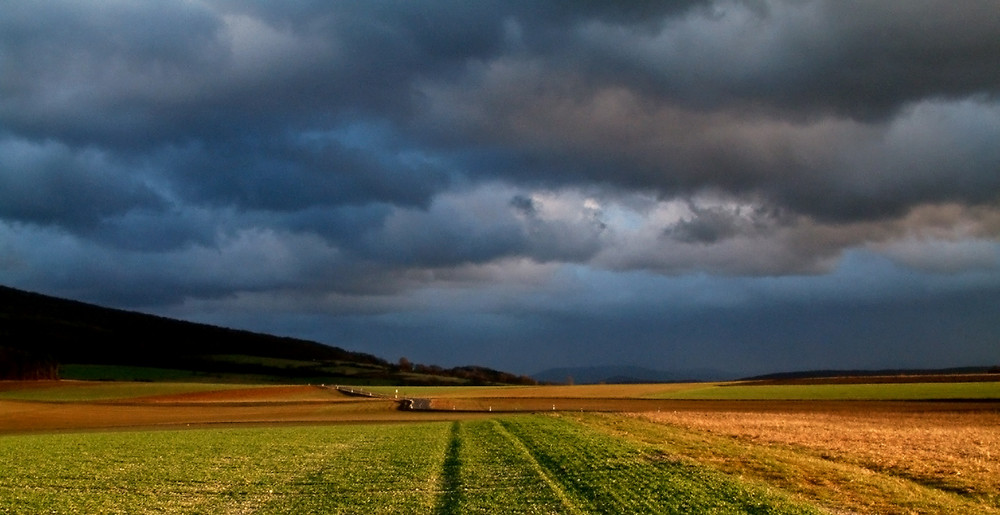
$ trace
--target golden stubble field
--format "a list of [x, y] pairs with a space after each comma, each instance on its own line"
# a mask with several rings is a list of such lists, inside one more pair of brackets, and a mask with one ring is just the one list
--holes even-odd
[[721, 411], [683, 411], [638, 414], [637, 417], [658, 423], [683, 427], [753, 445], [787, 449], [836, 463], [848, 464], [869, 471], [908, 479], [946, 491], [983, 498], [1000, 497], [1000, 411], [957, 410], [901, 411], [891, 409], [865, 410], [841, 410], [833, 411], [799, 412]]

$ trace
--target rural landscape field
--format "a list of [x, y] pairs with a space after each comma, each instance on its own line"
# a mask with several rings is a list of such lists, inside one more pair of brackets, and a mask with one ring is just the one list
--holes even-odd
[[[262, 386], [222, 384], [65, 381], [4, 381], [0, 390], [0, 513], [933, 513], [1000, 513], [1000, 382], [979, 376], [944, 382], [839, 385], [724, 383], [552, 386], [335, 388], [331, 385]], [[425, 410], [400, 410], [406, 399], [421, 399]]]
[[0, 0], [0, 514], [658, 514], [1000, 514], [1000, 0], [694, 0], [642, 1]]

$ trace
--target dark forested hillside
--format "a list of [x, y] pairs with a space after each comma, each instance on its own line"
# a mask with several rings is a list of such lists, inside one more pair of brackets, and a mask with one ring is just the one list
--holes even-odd
[[373, 355], [347, 351], [318, 343], [180, 321], [139, 313], [101, 307], [80, 302], [56, 298], [0, 286], [0, 339], [4, 346], [48, 355], [62, 362], [93, 363], [166, 364], [183, 360], [192, 355], [219, 354], [236, 354], [295, 359], [335, 359], [377, 364], [386, 363]]
[[[346, 379], [361, 383], [391, 380], [398, 383], [439, 383], [447, 376], [449, 382], [468, 382], [468, 374], [426, 366], [419, 375], [370, 354], [349, 351], [315, 342], [181, 321], [145, 314], [101, 307], [0, 286], [0, 379], [34, 379], [55, 377], [59, 367], [66, 365], [106, 365], [188, 370], [219, 374], [246, 374], [304, 379]], [[476, 376], [491, 382], [519, 382], [522, 378], [501, 372]]]

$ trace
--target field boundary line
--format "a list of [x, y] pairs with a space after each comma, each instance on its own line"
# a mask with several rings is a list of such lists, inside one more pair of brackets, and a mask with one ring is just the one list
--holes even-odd
[[530, 459], [533, 468], [570, 513], [584, 515], [585, 513], [570, 497], [558, 482], [554, 480], [523, 441], [518, 437], [509, 431], [503, 424], [496, 420], [492, 420], [499, 432]]

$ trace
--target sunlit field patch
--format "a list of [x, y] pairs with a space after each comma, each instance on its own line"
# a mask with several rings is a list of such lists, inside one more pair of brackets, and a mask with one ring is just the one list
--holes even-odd
[[674, 456], [743, 477], [756, 479], [783, 490], [798, 494], [822, 506], [841, 511], [865, 513], [1000, 513], [1000, 465], [996, 458], [1000, 451], [1000, 411], [911, 412], [850, 410], [840, 409], [831, 412], [681, 411], [613, 416], [587, 415], [585, 421], [621, 436], [650, 442]]
[[737, 477], [719, 473], [710, 468], [672, 458], [647, 443], [634, 439], [623, 438], [598, 430], [575, 419], [563, 416], [533, 416], [501, 419], [499, 423], [524, 449], [561, 491], [574, 511], [592, 513], [819, 513], [815, 509], [803, 503], [792, 502], [786, 495], [760, 484], [746, 482]]
[[452, 398], [500, 397], [509, 398], [650, 398], [665, 397], [677, 392], [693, 389], [700, 389], [717, 383], [644, 383], [642, 384], [611, 384], [565, 385], [511, 386], [442, 387], [438, 386], [427, 387], [417, 386], [364, 387], [369, 390], [380, 394], [419, 397]]
[[313, 513], [348, 512], [427, 513], [434, 505], [445, 448], [450, 434], [446, 423], [397, 425], [361, 425], [324, 427], [92, 433], [0, 436], [0, 494], [4, 510], [14, 513], [135, 513], [172, 512], [231, 513], [251, 511]]
[[[38, 400], [0, 400], [0, 513], [118, 513], [194, 512], [215, 513], [787, 513], [1000, 513], [999, 405], [996, 401], [846, 400], [844, 385], [795, 385], [839, 395], [815, 400], [649, 399], [649, 395], [721, 390], [788, 389], [793, 385], [615, 385], [401, 389], [401, 394], [424, 393], [433, 406], [459, 406], [481, 410], [404, 411], [394, 400], [353, 395], [323, 386], [237, 386], [56, 382], [22, 384], [4, 383], [5, 392]], [[972, 391], [961, 382], [928, 389], [920, 384], [861, 385], [867, 388], [954, 395]]]
[[476, 421], [383, 425], [360, 424], [346, 426], [25, 435], [0, 436], [0, 496], [5, 510], [15, 513], [203, 512], [207, 513], [264, 512], [309, 513], [812, 513], [811, 509], [771, 490], [704, 468], [668, 459], [644, 443], [619, 439], [563, 417], [536, 415]]
[[671, 399], [733, 400], [903, 400], [1000, 399], [1000, 381], [987, 382], [898, 383], [888, 384], [808, 384], [786, 385], [722, 384], [711, 384], [700, 387], [654, 394], [654, 398]]

